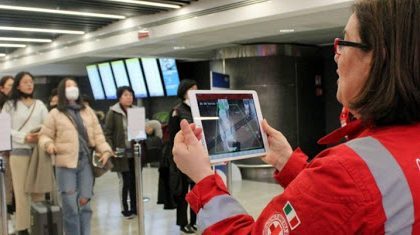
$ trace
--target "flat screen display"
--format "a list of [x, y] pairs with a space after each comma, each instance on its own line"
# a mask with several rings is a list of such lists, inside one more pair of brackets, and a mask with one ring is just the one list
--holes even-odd
[[111, 64], [115, 80], [117, 87], [128, 86], [130, 86], [127, 73], [126, 70], [123, 60], [117, 60], [119, 61], [115, 61], [111, 62]]
[[159, 69], [156, 58], [141, 58], [142, 63], [145, 76], [148, 89], [150, 97], [153, 97], [164, 96], [164, 92], [160, 74]]
[[102, 83], [104, 87], [105, 92], [107, 99], [115, 99], [117, 98], [116, 91], [116, 87], [114, 81], [113, 75], [111, 69], [111, 67], [109, 63], [100, 63], [102, 64], [98, 64], [100, 74], [102, 79]]
[[132, 59], [127, 59], [125, 60], [127, 67], [129, 78], [136, 98], [143, 98], [147, 97], [147, 92], [145, 83], [141, 67], [140, 68], [140, 63], [138, 58], [130, 58]]
[[179, 76], [177, 68], [175, 59], [167, 58], [160, 58], [159, 61], [162, 74], [166, 93], [167, 96], [176, 96], [177, 94], [178, 87], [180, 82], [179, 80]]
[[98, 70], [96, 65], [90, 65], [86, 66], [88, 77], [92, 91], [93, 95], [95, 100], [104, 100], [105, 98], [105, 96], [102, 85]]
[[211, 85], [212, 89], [229, 89], [230, 87], [230, 79], [229, 75], [215, 72], [211, 71]]
[[255, 91], [214, 91], [196, 90], [189, 92], [189, 95], [194, 122], [197, 126], [201, 127], [203, 136], [202, 143], [206, 148], [210, 157], [210, 162], [217, 162], [265, 155], [267, 147], [267, 137], [262, 130], [260, 125], [262, 117], [257, 95]]

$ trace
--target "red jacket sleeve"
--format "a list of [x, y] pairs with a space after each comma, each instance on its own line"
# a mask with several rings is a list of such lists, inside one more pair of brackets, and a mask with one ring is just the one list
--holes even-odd
[[190, 206], [194, 211], [196, 213], [212, 198], [219, 195], [226, 194], [230, 194], [226, 187], [222, 179], [216, 174], [206, 177], [197, 183], [193, 188], [186, 196], [186, 200], [189, 202]]
[[[254, 221], [252, 217], [246, 214], [246, 212], [235, 199], [231, 197], [223, 181], [219, 175], [215, 174], [205, 178], [196, 184], [192, 190], [187, 194], [186, 199], [194, 211], [201, 217], [198, 221], [198, 226], [200, 230], [204, 230], [203, 235], [212, 234], [216, 235], [225, 234], [233, 234], [233, 230], [237, 234], [250, 234]], [[201, 216], [202, 214], [207, 214], [203, 216]]]
[[[233, 234], [238, 235], [253, 234], [257, 235], [266, 234], [288, 234], [355, 234], [359, 232], [367, 220], [377, 219], [381, 225], [380, 221], [384, 219], [383, 211], [374, 210], [374, 208], [381, 208], [381, 200], [371, 194], [375, 186], [366, 164], [347, 150], [335, 152], [326, 151], [318, 158], [313, 160], [304, 170], [297, 171], [292, 169], [299, 169], [300, 164], [287, 166], [284, 170], [290, 169], [289, 180], [285, 183], [289, 185], [282, 194], [273, 198], [263, 211], [256, 221], [241, 208], [238, 202], [229, 195], [220, 178], [214, 175], [207, 177], [196, 185], [191, 193], [187, 196], [187, 200], [198, 213], [198, 227], [206, 234]], [[372, 234], [376, 234], [382, 230], [371, 230]]]
[[292, 154], [290, 158], [287, 162], [283, 169], [282, 169], [280, 173], [277, 169], [274, 173], [274, 177], [284, 189], [285, 188], [289, 185], [290, 182], [294, 180], [299, 173], [308, 165], [307, 161], [308, 157], [302, 152], [300, 148], [297, 148]]

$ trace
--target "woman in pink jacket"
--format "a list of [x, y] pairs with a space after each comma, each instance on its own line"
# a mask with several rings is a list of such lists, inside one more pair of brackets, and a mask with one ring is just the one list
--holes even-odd
[[109, 157], [113, 155], [110, 147], [106, 141], [98, 120], [93, 110], [89, 107], [84, 105], [79, 95], [79, 90], [76, 82], [72, 79], [66, 78], [59, 83], [58, 88], [58, 106], [50, 111], [44, 124], [41, 130], [39, 143], [40, 147], [45, 149], [53, 157], [52, 161], [55, 166], [58, 188], [61, 194], [64, 220], [64, 230], [66, 234], [73, 235], [90, 235], [90, 224], [92, 211], [89, 202], [93, 192], [93, 174], [91, 164], [91, 148], [101, 154], [100, 161], [104, 164], [107, 162]]

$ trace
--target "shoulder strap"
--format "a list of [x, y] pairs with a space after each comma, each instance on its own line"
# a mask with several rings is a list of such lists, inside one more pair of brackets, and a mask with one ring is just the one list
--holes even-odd
[[[87, 139], [85, 139], [83, 134], [79, 132], [79, 129], [76, 122], [67, 112], [63, 112], [64, 115], [69, 118], [76, 130], [81, 141], [82, 141], [87, 145], [85, 146], [89, 147], [89, 143]], [[88, 136], [85, 137], [88, 138]], [[87, 133], [86, 134], [87, 136]]]
[[20, 127], [18, 130], [19, 131], [24, 127], [29, 120], [32, 115], [36, 105], [36, 100], [34, 100], [35, 104], [34, 102], [34, 106], [33, 106], [31, 111], [29, 115], [25, 121]]
[[77, 125], [74, 119], [65, 111], [61, 112], [68, 118], [76, 129], [77, 130], [78, 130]]

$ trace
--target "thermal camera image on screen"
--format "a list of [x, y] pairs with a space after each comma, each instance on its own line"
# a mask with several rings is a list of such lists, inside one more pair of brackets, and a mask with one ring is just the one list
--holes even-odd
[[252, 95], [244, 94], [214, 94], [205, 96], [197, 95], [197, 99], [202, 125], [205, 135], [205, 139], [208, 151], [210, 155], [215, 155], [243, 151], [259, 149], [263, 149], [264, 147], [254, 103]]

